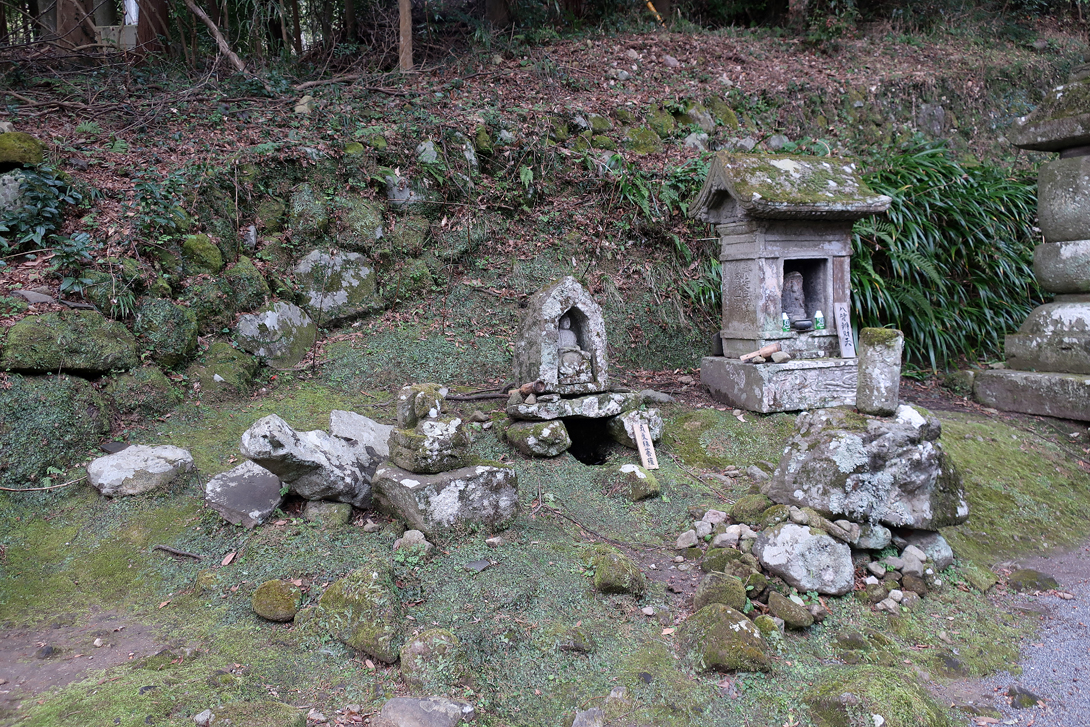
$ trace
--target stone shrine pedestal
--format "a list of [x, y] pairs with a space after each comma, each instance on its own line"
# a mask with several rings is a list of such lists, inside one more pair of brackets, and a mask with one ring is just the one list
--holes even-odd
[[750, 411], [766, 413], [855, 405], [857, 385], [857, 359], [833, 358], [789, 361], [781, 364], [774, 363], [754, 364], [719, 356], [708, 356], [701, 360], [700, 379], [716, 400]]

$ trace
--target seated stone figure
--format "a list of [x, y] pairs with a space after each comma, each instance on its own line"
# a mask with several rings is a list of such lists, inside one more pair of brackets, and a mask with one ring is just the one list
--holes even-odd
[[558, 321], [558, 384], [573, 384], [588, 383], [593, 381], [592, 355], [582, 349], [579, 345], [577, 333], [572, 328], [572, 320], [570, 315], [564, 315]]

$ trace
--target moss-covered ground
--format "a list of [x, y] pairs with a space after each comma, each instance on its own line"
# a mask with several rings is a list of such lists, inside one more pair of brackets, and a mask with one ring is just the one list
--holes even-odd
[[[984, 419], [964, 414], [943, 414], [946, 445], [964, 473], [973, 515], [967, 524], [947, 531], [962, 561], [945, 574], [946, 586], [900, 617], [877, 614], [853, 598], [827, 600], [832, 615], [822, 624], [776, 641], [778, 649], [771, 674], [703, 675], [676, 646], [672, 629], [690, 606], [654, 578], [644, 597], [597, 594], [590, 585], [592, 544], [613, 541], [646, 562], [670, 566], [672, 540], [703, 509], [725, 506], [750, 488], [708, 475], [775, 459], [794, 422], [790, 415], [736, 417], [714, 408], [666, 407], [667, 432], [659, 448], [663, 497], [633, 504], [609, 487], [611, 468], [636, 459], [634, 452], [615, 446], [605, 466], [587, 467], [568, 456], [535, 462], [514, 453], [492, 429], [479, 434], [472, 448], [479, 457], [511, 460], [519, 471], [523, 512], [496, 549], [485, 545], [490, 532], [461, 532], [441, 541], [431, 560], [392, 555], [396, 523], [371, 534], [355, 523], [325, 531], [301, 518], [292, 502], [267, 525], [250, 532], [227, 524], [200, 502], [200, 481], [233, 465], [241, 432], [253, 421], [274, 411], [299, 429], [326, 427], [330, 409], [349, 408], [387, 422], [393, 421], [392, 390], [362, 391], [340, 378], [350, 364], [335, 356], [317, 373], [279, 374], [261, 399], [216, 408], [187, 404], [154, 425], [127, 433], [130, 441], [174, 443], [193, 451], [200, 476], [166, 494], [107, 501], [86, 485], [0, 497], [0, 622], [12, 626], [48, 625], [62, 614], [75, 624], [104, 609], [155, 628], [167, 653], [104, 670], [87, 670], [77, 682], [25, 702], [0, 720], [37, 725], [92, 723], [185, 725], [205, 707], [270, 698], [331, 712], [349, 703], [375, 710], [387, 697], [406, 692], [396, 667], [372, 666], [329, 636], [318, 618], [283, 625], [263, 621], [250, 610], [251, 593], [264, 581], [279, 577], [302, 585], [304, 607], [313, 606], [325, 586], [372, 557], [390, 559], [408, 633], [447, 628], [460, 639], [474, 676], [471, 687], [454, 687], [454, 694], [476, 702], [483, 725], [568, 725], [576, 710], [603, 704], [612, 687], [626, 686], [629, 698], [624, 724], [813, 724], [804, 696], [811, 685], [842, 663], [881, 665], [908, 675], [920, 670], [939, 680], [983, 675], [1010, 668], [1028, 626], [993, 595], [981, 593], [965, 574], [1029, 551], [1075, 543], [1087, 536], [1090, 482], [1065, 433], [1029, 420]], [[464, 411], [481, 408], [502, 422], [496, 401], [460, 403]], [[853, 631], [866, 635], [862, 649], [842, 649], [842, 634]], [[201, 562], [151, 549], [161, 544], [202, 555]], [[478, 574], [464, 566], [483, 557], [494, 564]], [[649, 604], [657, 613], [649, 619], [639, 609]]]

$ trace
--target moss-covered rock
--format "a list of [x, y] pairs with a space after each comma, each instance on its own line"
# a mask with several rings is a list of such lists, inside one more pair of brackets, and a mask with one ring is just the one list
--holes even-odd
[[412, 257], [418, 257], [424, 251], [431, 224], [427, 218], [417, 215], [410, 215], [399, 218], [387, 233], [387, 245], [400, 254]]
[[888, 727], [952, 727], [955, 723], [948, 714], [912, 676], [903, 670], [861, 665], [823, 671], [818, 677], [813, 686], [803, 697], [810, 710], [810, 715], [817, 727], [853, 727], [876, 724], [872, 714], [883, 717], [883, 724]]
[[304, 183], [296, 187], [293, 191], [290, 199], [289, 224], [293, 232], [297, 234], [301, 240], [308, 240], [324, 232], [329, 225], [329, 207], [324, 197], [308, 184]]
[[595, 589], [603, 593], [631, 593], [639, 597], [645, 592], [647, 584], [642, 573], [632, 560], [616, 549], [606, 546], [596, 546], [593, 551], [591, 564], [595, 571], [593, 580]]
[[490, 155], [494, 149], [494, 143], [490, 132], [488, 128], [484, 126], [478, 126], [474, 134], [474, 146], [478, 153], [485, 155]]
[[234, 317], [234, 293], [222, 279], [208, 279], [195, 282], [188, 286], [187, 291], [182, 299], [196, 319], [199, 332], [203, 334], [219, 333], [230, 325]]
[[814, 622], [813, 616], [806, 607], [775, 591], [770, 591], [768, 598], [769, 611], [775, 616], [783, 620], [787, 628], [796, 629], [804, 629], [810, 627]]
[[185, 362], [196, 351], [198, 330], [197, 318], [193, 311], [165, 299], [154, 299], [145, 303], [138, 309], [134, 329], [142, 345], [156, 363], [165, 368], [174, 368]]
[[329, 585], [319, 600], [317, 617], [321, 625], [349, 647], [362, 651], [386, 663], [393, 663], [397, 660], [402, 642], [400, 600], [395, 590], [389, 565], [380, 561], [373, 561]]
[[230, 704], [213, 709], [214, 725], [236, 725], [240, 727], [307, 727], [306, 713], [291, 705], [273, 701], [248, 701]]
[[283, 220], [286, 209], [286, 207], [282, 201], [275, 198], [267, 197], [257, 204], [257, 214], [258, 228], [261, 232], [268, 233], [275, 233], [280, 232], [283, 228]]
[[662, 140], [658, 134], [652, 129], [645, 127], [635, 127], [630, 129], [626, 132], [625, 139], [627, 147], [633, 152], [637, 154], [647, 154], [661, 152], [663, 148]]
[[341, 247], [355, 252], [368, 253], [372, 252], [384, 237], [382, 206], [360, 195], [338, 197], [335, 201], [344, 211], [338, 221], [337, 242]]
[[766, 530], [789, 520], [790, 509], [787, 505], [777, 504], [770, 507], [765, 510], [753, 520], [752, 524], [762, 530]]
[[612, 129], [612, 123], [609, 118], [596, 113], [587, 113], [586, 118], [592, 131], [596, 134], [601, 134]]
[[322, 529], [333, 529], [346, 525], [351, 521], [353, 512], [352, 505], [348, 503], [319, 500], [307, 501], [303, 514], [305, 519]]
[[292, 621], [299, 609], [301, 598], [301, 590], [293, 584], [280, 579], [268, 580], [257, 588], [252, 597], [252, 608], [257, 615], [267, 620], [279, 622]]
[[144, 417], [158, 416], [170, 411], [182, 401], [183, 395], [156, 366], [142, 366], [124, 374], [118, 375], [107, 385], [105, 393], [112, 402], [115, 410], [123, 414], [134, 414]]
[[713, 572], [706, 575], [699, 585], [693, 596], [693, 608], [698, 611], [708, 605], [714, 603], [719, 603], [727, 606], [737, 611], [743, 611], [747, 597], [745, 586], [740, 578], [719, 572]]
[[42, 163], [44, 158], [45, 145], [32, 135], [22, 132], [0, 133], [0, 165], [23, 165], [34, 166]]
[[331, 254], [320, 250], [314, 250], [303, 258], [295, 268], [295, 278], [302, 290], [303, 306], [311, 317], [322, 325], [331, 325], [350, 320], [381, 308], [382, 304], [377, 294], [377, 277], [374, 269], [366, 258], [359, 254], [350, 252]]
[[759, 494], [747, 494], [738, 499], [731, 508], [730, 515], [735, 522], [744, 523], [753, 523], [757, 521], [761, 514], [774, 504], [767, 496]]
[[224, 263], [223, 256], [219, 248], [214, 244], [209, 236], [204, 234], [185, 236], [182, 245], [182, 255], [185, 269], [188, 274], [193, 275], [204, 273], [216, 274], [223, 269]]
[[505, 437], [514, 447], [527, 456], [548, 457], [555, 457], [568, 450], [572, 443], [563, 421], [558, 420], [540, 422], [522, 421], [512, 423], [505, 432]]
[[191, 366], [188, 372], [190, 378], [199, 381], [202, 397], [215, 401], [234, 399], [248, 394], [259, 365], [256, 359], [224, 342], [216, 342], [211, 345], [205, 354], [203, 363]]
[[467, 686], [472, 682], [471, 673], [466, 655], [457, 637], [446, 629], [431, 629], [407, 640], [400, 652], [400, 672], [405, 684], [414, 691], [430, 694], [447, 694], [456, 686]]
[[601, 135], [596, 135], [591, 138], [591, 144], [594, 148], [612, 151], [616, 149], [616, 144], [609, 136], [599, 134]]
[[741, 127], [736, 112], [720, 97], [716, 96], [710, 96], [705, 100], [705, 105], [709, 112], [725, 127], [729, 130], [735, 130]]
[[130, 369], [140, 363], [136, 351], [136, 339], [122, 324], [107, 320], [101, 313], [90, 311], [66, 311], [25, 317], [9, 329], [0, 356], [0, 369], [12, 371], [43, 373], [70, 372], [85, 375], [98, 375], [112, 371], [122, 371]]
[[647, 126], [659, 137], [667, 137], [674, 133], [677, 127], [677, 123], [673, 115], [658, 105], [651, 106], [646, 115]]
[[317, 327], [307, 314], [296, 306], [277, 300], [252, 314], [243, 315], [238, 321], [235, 337], [241, 347], [265, 360], [270, 366], [287, 368], [297, 365], [312, 347], [317, 337]]
[[740, 671], [768, 671], [770, 667], [767, 643], [758, 628], [740, 612], [720, 603], [712, 603], [699, 610], [686, 620], [679, 631], [679, 639], [683, 646], [692, 653], [699, 669], [727, 672]]
[[0, 485], [23, 487], [43, 476], [49, 466], [63, 468], [81, 459], [100, 442], [102, 436], [109, 431], [109, 417], [107, 403], [87, 380], [66, 375], [31, 377], [8, 375], [0, 389]]
[[242, 255], [236, 263], [223, 272], [222, 278], [233, 295], [233, 311], [251, 311], [264, 305], [270, 293], [270, 289], [264, 277], [250, 258]]
[[627, 463], [618, 468], [616, 473], [620, 479], [620, 489], [627, 499], [633, 502], [637, 502], [646, 499], [657, 497], [661, 494], [661, 486], [657, 478], [653, 473], [638, 465]]
[[1011, 589], [1018, 592], [1030, 592], [1056, 590], [1060, 587], [1058, 582], [1050, 575], [1034, 569], [1020, 569], [1010, 574], [1007, 583]]

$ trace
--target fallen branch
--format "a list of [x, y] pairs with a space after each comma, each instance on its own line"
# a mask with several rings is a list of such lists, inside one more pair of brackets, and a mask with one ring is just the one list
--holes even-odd
[[294, 90], [300, 91], [315, 87], [326, 85], [349, 82], [360, 79], [363, 74], [355, 73], [323, 80], [309, 81], [293, 86]]
[[79, 482], [87, 478], [86, 477], [82, 477], [65, 483], [45, 487], [33, 488], [14, 488], [0, 487], [0, 491], [13, 492], [20, 492], [43, 491], [62, 488]]
[[197, 554], [173, 548], [169, 546], [161, 545], [155, 545], [152, 549], [166, 552], [175, 555], [187, 557], [195, 559], [199, 561], [204, 559], [203, 557]]
[[732, 500], [724, 493], [719, 490], [694, 472], [690, 470], [680, 463], [676, 457], [671, 453], [667, 453], [676, 466], [677, 466], [692, 477], [706, 486], [714, 493], [727, 502], [733, 504]]
[[226, 56], [239, 73], [246, 73], [245, 65], [241, 60], [230, 48], [227, 42], [217, 27], [204, 11], [191, 0], [184, 0], [186, 5], [192, 13], [198, 17], [208, 28], [214, 39], [221, 53]]

